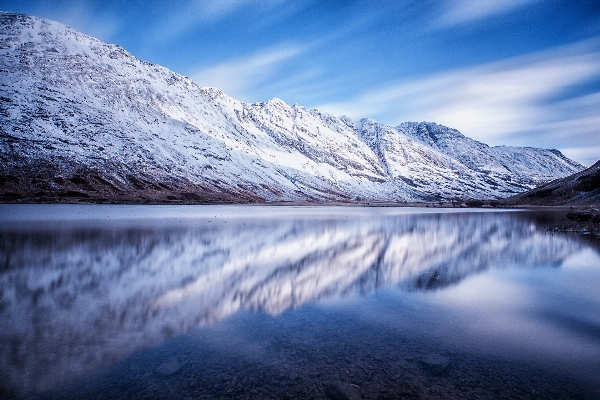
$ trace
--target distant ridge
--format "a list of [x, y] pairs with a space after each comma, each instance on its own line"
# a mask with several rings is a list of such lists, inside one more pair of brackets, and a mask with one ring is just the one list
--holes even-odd
[[0, 13], [0, 201], [43, 202], [70, 201], [188, 203], [307, 202], [442, 202], [504, 198], [579, 171], [584, 167], [554, 150], [512, 147], [491, 147], [462, 135], [459, 131], [429, 122], [408, 122], [394, 128], [369, 119], [357, 121], [273, 99], [262, 103], [242, 103], [213, 88], [205, 88], [163, 67], [141, 61], [116, 45], [110, 45], [53, 21], [12, 13]]
[[593, 206], [600, 207], [600, 161], [598, 161], [590, 167], [584, 170], [564, 178], [558, 179], [527, 192], [513, 196], [505, 200], [506, 204], [523, 205], [554, 206]]

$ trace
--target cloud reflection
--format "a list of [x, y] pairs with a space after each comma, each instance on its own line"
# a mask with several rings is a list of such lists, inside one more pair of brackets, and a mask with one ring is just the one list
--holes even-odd
[[[574, 376], [586, 376], [592, 382], [597, 379], [598, 358], [600, 354], [600, 318], [597, 312], [600, 302], [596, 288], [600, 278], [600, 256], [590, 248], [572, 253], [560, 263], [561, 269], [542, 269], [533, 274], [528, 271], [515, 269], [502, 275], [496, 272], [469, 278], [460, 285], [436, 293], [425, 300], [436, 305], [440, 313], [454, 316], [461, 320], [453, 335], [445, 335], [442, 340], [453, 342], [458, 346], [465, 346], [478, 352], [507, 355], [556, 366]], [[455, 340], [464, 337], [479, 338], [467, 344]]]

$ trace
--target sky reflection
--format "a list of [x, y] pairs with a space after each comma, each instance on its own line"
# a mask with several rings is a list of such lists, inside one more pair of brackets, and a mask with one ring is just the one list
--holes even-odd
[[[19, 213], [6, 213], [0, 232], [0, 252], [4, 266], [0, 273], [0, 372], [13, 390], [42, 390], [96, 368], [118, 362], [134, 351], [154, 346], [171, 337], [186, 334], [191, 328], [215, 324], [242, 311], [256, 311], [276, 316], [312, 305], [327, 307], [336, 304], [347, 312], [369, 314], [367, 318], [415, 332], [425, 331], [473, 350], [519, 352], [555, 359], [579, 360], [596, 367], [600, 355], [598, 310], [600, 305], [598, 254], [574, 238], [538, 231], [526, 212], [462, 212], [407, 209], [324, 208], [198, 207], [182, 208], [180, 216], [166, 209], [141, 206], [102, 208], [110, 218], [52, 221], [47, 224], [30, 224], [38, 215], [48, 218], [50, 206], [28, 207], [28, 223], [17, 222]], [[390, 290], [388, 300], [372, 309], [367, 303]], [[411, 318], [393, 316], [415, 310]], [[486, 339], [465, 341], [468, 336]], [[393, 313], [379, 307], [396, 308]]]
[[[433, 304], [439, 313], [446, 313], [461, 321], [455, 328], [454, 334], [443, 333], [444, 340], [453, 342], [453, 338], [461, 337], [455, 344], [475, 351], [540, 362], [575, 375], [585, 375], [590, 382], [594, 382], [600, 369], [600, 317], [597, 311], [600, 307], [600, 294], [596, 289], [600, 283], [600, 254], [588, 248], [573, 253], [556, 268], [493, 270], [485, 274], [469, 277], [459, 284], [431, 294], [422, 300]], [[469, 344], [464, 343], [465, 337], [469, 338]]]

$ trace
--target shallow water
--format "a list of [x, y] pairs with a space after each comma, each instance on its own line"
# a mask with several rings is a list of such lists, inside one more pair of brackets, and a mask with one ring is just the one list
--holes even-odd
[[540, 225], [550, 217], [523, 211], [486, 211], [401, 208], [213, 206], [0, 205], [0, 396], [5, 397], [78, 398], [537, 398], [600, 398], [600, 255], [594, 246], [577, 237], [546, 232]]

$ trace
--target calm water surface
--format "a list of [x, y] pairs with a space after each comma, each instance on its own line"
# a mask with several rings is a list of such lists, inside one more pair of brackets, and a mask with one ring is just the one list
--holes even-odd
[[578, 237], [546, 232], [544, 225], [553, 215], [521, 211], [480, 211], [403, 208], [215, 206], [0, 205], [0, 398], [314, 398], [318, 399], [401, 398], [499, 398], [600, 399], [600, 256], [597, 244]]

